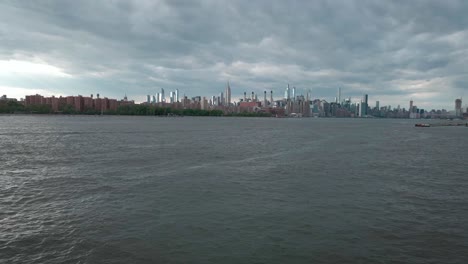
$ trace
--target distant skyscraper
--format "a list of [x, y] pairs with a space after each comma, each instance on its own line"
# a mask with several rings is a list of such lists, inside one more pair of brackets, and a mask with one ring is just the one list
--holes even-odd
[[369, 95], [365, 94], [362, 99], [360, 106], [360, 114], [361, 112], [360, 116], [363, 117], [367, 116], [368, 112], [367, 114], [368, 102], [368, 96]]
[[228, 81], [225, 93], [225, 98], [226, 102], [225, 102], [228, 107], [231, 103], [231, 90], [230, 86], [229, 81]]
[[169, 95], [170, 96], [169, 101], [170, 103], [174, 103], [174, 97], [175, 99], [174, 92], [171, 91]]
[[152, 97], [152, 102], [153, 104], [156, 103], [156, 99], [154, 95]]
[[290, 100], [290, 92], [289, 83], [285, 91], [284, 97], [286, 100]]
[[223, 105], [225, 101], [224, 94], [222, 91], [220, 94], [220, 105]]
[[147, 95], [147, 103], [150, 104], [151, 102], [151, 96], [149, 95]]
[[455, 114], [457, 117], [461, 117], [462, 115], [462, 99], [456, 99], [455, 102]]
[[179, 100], [179, 91], [177, 88], [175, 91], [175, 99], [174, 97], [175, 102], [177, 102], [178, 104]]
[[161, 88], [160, 98], [160, 102], [165, 102], [166, 101], [165, 98], [165, 93], [163, 88]]
[[273, 104], [273, 92], [271, 89], [270, 94], [270, 103], [272, 107]]
[[413, 110], [413, 100], [410, 100], [409, 110], [410, 114]]
[[292, 100], [295, 101], [296, 99], [296, 92], [295, 94], [296, 89], [297, 88], [293, 87], [292, 92]]
[[376, 101], [376, 109], [379, 110], [379, 101]]
[[338, 91], [338, 99], [337, 103], [341, 104], [342, 103], [341, 100], [341, 89], [339, 86]]

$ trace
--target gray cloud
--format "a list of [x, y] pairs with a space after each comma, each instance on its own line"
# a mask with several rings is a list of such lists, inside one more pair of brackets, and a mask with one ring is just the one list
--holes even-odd
[[138, 101], [144, 100], [145, 94], [154, 94], [162, 87], [168, 90], [177, 89], [190, 96], [201, 95], [209, 96], [221, 92], [229, 79], [232, 84], [234, 97], [239, 96], [245, 91], [273, 90], [280, 97], [288, 82], [303, 91], [310, 88], [314, 97], [332, 99], [335, 95], [337, 87], [342, 87], [343, 95], [353, 97], [368, 93], [372, 100], [380, 100], [381, 104], [404, 105], [412, 98], [419, 106], [453, 108], [453, 100], [467, 92], [468, 22], [468, 3], [464, 1], [266, 1], [147, 1], [4, 1], [0, 3], [0, 60], [37, 61], [57, 67], [73, 77], [63, 78], [44, 76], [8, 76], [0, 79], [0, 87], [17, 87], [46, 90], [52, 93], [75, 94], [100, 93], [119, 98], [125, 93]]

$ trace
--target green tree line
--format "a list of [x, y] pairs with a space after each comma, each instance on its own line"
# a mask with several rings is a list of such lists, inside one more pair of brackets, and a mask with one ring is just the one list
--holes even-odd
[[[133, 104], [135, 105], [122, 105], [118, 107], [116, 111], [107, 111], [102, 114], [109, 115], [122, 115], [155, 116], [224, 116], [259, 117], [271, 117], [270, 113], [243, 112], [239, 113], [232, 113], [224, 114], [222, 110], [212, 110], [190, 109], [176, 109], [168, 107], [160, 107], [145, 105]], [[21, 103], [16, 101], [8, 101], [6, 102], [0, 102], [0, 113], [19, 113], [53, 114], [54, 112], [50, 105], [39, 105], [25, 106]], [[101, 112], [93, 109], [85, 109], [81, 112], [77, 112], [72, 105], [59, 105], [59, 112], [63, 114], [77, 114], [92, 115], [101, 114]]]

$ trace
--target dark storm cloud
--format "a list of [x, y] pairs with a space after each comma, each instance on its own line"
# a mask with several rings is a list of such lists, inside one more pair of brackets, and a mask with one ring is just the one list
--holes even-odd
[[140, 101], [148, 94], [153, 94], [162, 87], [168, 90], [177, 88], [188, 95], [212, 95], [222, 91], [226, 82], [230, 80], [236, 97], [246, 91], [261, 91], [271, 88], [279, 97], [288, 83], [295, 85], [300, 92], [310, 88], [315, 97], [330, 99], [334, 97], [337, 87], [342, 87], [344, 96], [359, 97], [364, 93], [377, 100], [403, 104], [411, 98], [420, 104], [451, 107], [454, 98], [464, 94], [468, 77], [466, 73], [468, 52], [468, 3], [464, 1], [228, 1], [5, 1], [0, 4], [0, 60], [39, 61], [58, 68], [70, 76], [52, 82], [35, 80], [34, 84], [6, 77], [0, 87], [33, 86], [53, 92], [91, 93], [97, 91], [117, 97], [125, 93]]

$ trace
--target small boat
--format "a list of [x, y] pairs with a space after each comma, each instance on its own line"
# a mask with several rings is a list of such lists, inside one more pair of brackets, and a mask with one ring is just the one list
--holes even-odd
[[414, 125], [416, 126], [414, 127], [430, 127], [430, 124], [424, 123], [419, 123]]

